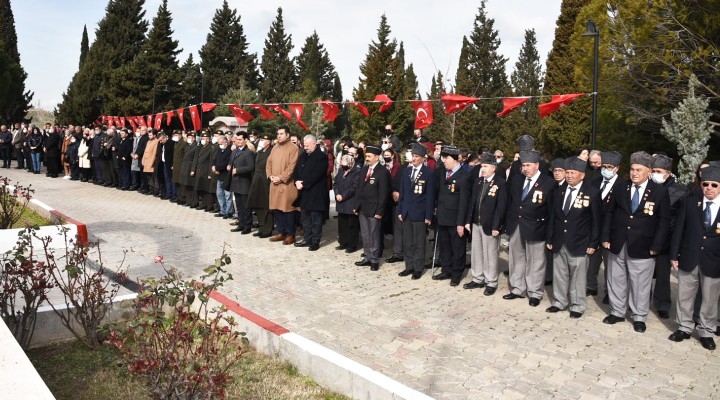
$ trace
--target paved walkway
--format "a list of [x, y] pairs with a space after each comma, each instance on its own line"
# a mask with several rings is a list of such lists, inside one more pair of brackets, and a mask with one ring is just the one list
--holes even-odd
[[[327, 223], [321, 249], [315, 253], [231, 232], [227, 220], [141, 194], [30, 174], [12, 169], [0, 174], [33, 186], [36, 198], [87, 224], [90, 236], [100, 239], [106, 263], [119, 262], [125, 248], [133, 279], [161, 274], [154, 256], [163, 255], [166, 262], [188, 275], [199, 276], [203, 267], [213, 262], [225, 245], [234, 262], [229, 266], [235, 278], [223, 289], [225, 294], [250, 310], [431, 396], [444, 399], [511, 398], [609, 399], [616, 398], [720, 398], [719, 353], [704, 350], [696, 339], [675, 344], [666, 338], [676, 327], [672, 320], [660, 321], [653, 313], [648, 320], [648, 331], [642, 335], [634, 332], [629, 322], [610, 326], [601, 322], [608, 309], [596, 298], [590, 299], [586, 314], [580, 320], [571, 320], [566, 313], [548, 314], [543, 311], [550, 305], [546, 297], [537, 308], [529, 307], [526, 300], [505, 301], [500, 297], [506, 293], [507, 279], [502, 275], [498, 292], [493, 297], [482, 296], [482, 290], [451, 289], [447, 281], [433, 282], [427, 272], [419, 281], [397, 277], [401, 264], [383, 264], [377, 273], [353, 265], [361, 252], [350, 255], [335, 251], [336, 219]], [[392, 248], [386, 245], [385, 258]]]

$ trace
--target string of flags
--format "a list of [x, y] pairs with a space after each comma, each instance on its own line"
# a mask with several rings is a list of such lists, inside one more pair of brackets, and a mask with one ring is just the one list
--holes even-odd
[[[341, 105], [353, 106], [365, 117], [370, 117], [370, 112], [363, 103], [380, 103], [378, 113], [386, 112], [395, 102], [410, 102], [415, 112], [415, 129], [423, 129], [433, 124], [433, 102], [442, 102], [445, 114], [450, 115], [461, 111], [478, 101], [502, 99], [503, 109], [495, 115], [500, 118], [509, 114], [533, 98], [539, 98], [548, 96], [490, 97], [485, 98], [473, 97], [456, 94], [442, 94], [439, 100], [406, 100], [394, 101], [385, 94], [378, 94], [373, 101], [354, 101], [336, 102], [325, 100], [308, 103], [235, 104], [225, 104], [233, 114], [240, 126], [245, 125], [255, 117], [246, 108], [258, 111], [260, 118], [266, 120], [275, 118], [278, 114], [290, 121], [295, 120], [304, 130], [309, 131], [308, 126], [301, 119], [305, 105], [316, 104], [320, 105], [324, 111], [323, 121], [332, 122], [337, 118]], [[185, 110], [189, 111], [194, 130], [201, 130], [201, 113], [210, 112], [217, 107], [218, 103], [203, 103], [145, 116], [112, 116], [102, 115], [95, 121], [94, 125], [106, 124], [125, 128], [128, 123], [134, 131], [139, 127], [152, 127], [159, 130], [163, 125], [170, 126], [173, 118], [177, 116], [184, 130], [186, 130], [185, 119]], [[551, 100], [538, 106], [540, 118], [544, 118], [572, 102], [579, 97], [596, 95], [596, 93], [572, 93], [551, 96]]]

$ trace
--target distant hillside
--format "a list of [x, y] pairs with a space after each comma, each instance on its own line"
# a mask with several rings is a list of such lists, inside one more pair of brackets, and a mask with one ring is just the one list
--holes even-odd
[[54, 124], [54, 115], [52, 111], [36, 108], [33, 107], [29, 109], [25, 119], [38, 126], [42, 126], [46, 123]]

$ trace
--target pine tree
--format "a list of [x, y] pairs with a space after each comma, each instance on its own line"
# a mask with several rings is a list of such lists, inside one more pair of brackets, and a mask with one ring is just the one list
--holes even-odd
[[[433, 108], [434, 122], [424, 130], [424, 135], [428, 137], [430, 140], [434, 140], [442, 138], [449, 137], [452, 127], [451, 125], [453, 117], [445, 114], [442, 103], [438, 101], [433, 101]], [[427, 95], [427, 98], [431, 100], [438, 100], [442, 94], [446, 93], [447, 91], [444, 85], [444, 77], [441, 71], [438, 71], [431, 79], [430, 91]]]
[[179, 71], [181, 91], [180, 102], [180, 106], [185, 106], [200, 103], [200, 100], [203, 94], [201, 88], [203, 81], [200, 66], [194, 63], [193, 55], [191, 52], [185, 62], [181, 67]]
[[[534, 28], [525, 31], [524, 43], [522, 47], [511, 78], [511, 82], [515, 96], [540, 96], [542, 92], [542, 82], [543, 78], [539, 55], [536, 48], [537, 42]], [[503, 118], [504, 129], [503, 130], [504, 142], [509, 144], [522, 134], [528, 134], [537, 138], [540, 132], [540, 121], [538, 107], [539, 99], [535, 97], [529, 100], [522, 106]]]
[[319, 37], [315, 31], [312, 35], [307, 38], [297, 57], [297, 71], [299, 90], [303, 98], [309, 101], [323, 99], [331, 99], [334, 94], [336, 73], [334, 66], [330, 60], [328, 52], [320, 42]]
[[[576, 20], [583, 7], [588, 4], [590, 0], [563, 0], [561, 6], [561, 13], [557, 20], [553, 47], [547, 58], [545, 79], [543, 93], [548, 95], [580, 92], [585, 85], [581, 85], [575, 80], [576, 57], [571, 48], [571, 39], [577, 28]], [[588, 145], [591, 129], [591, 102], [585, 99], [578, 99], [569, 107], [564, 107], [560, 110], [543, 119], [538, 147], [544, 152], [548, 152], [556, 157], [563, 157], [575, 154], [578, 149]]]
[[260, 85], [260, 94], [263, 99], [268, 102], [288, 102], [291, 96], [296, 91], [296, 83], [297, 77], [295, 67], [294, 58], [290, 58], [290, 53], [293, 48], [292, 39], [292, 35], [286, 34], [284, 27], [282, 8], [278, 8], [276, 18], [271, 25], [268, 35], [265, 42], [260, 68], [262, 75], [262, 82]]
[[205, 88], [203, 97], [206, 102], [216, 102], [227, 93], [229, 89], [243, 85], [253, 90], [258, 88], [259, 80], [256, 55], [248, 53], [248, 44], [241, 21], [236, 9], [230, 9], [227, 0], [225, 0], [221, 8], [217, 9], [210, 25], [210, 32], [207, 36], [206, 42], [199, 51], [201, 68], [204, 75]]
[[87, 54], [89, 50], [89, 41], [88, 36], [87, 29], [86, 25], [84, 25], [82, 37], [81, 42], [81, 48], [79, 62], [79, 68], [83, 66], [82, 65], [87, 57]]
[[20, 121], [24, 119], [30, 106], [33, 95], [30, 91], [25, 91], [25, 83], [27, 74], [22, 67], [17, 46], [17, 36], [14, 23], [14, 17], [9, 0], [0, 0], [0, 54], [0, 67], [0, 87], [2, 91], [0, 98], [0, 123], [10, 123]]
[[[506, 96], [508, 89], [507, 76], [505, 70], [506, 59], [498, 52], [500, 44], [498, 31], [494, 29], [494, 19], [488, 18], [485, 7], [486, 1], [482, 0], [473, 25], [473, 29], [469, 37], [464, 37], [456, 78], [456, 92], [464, 95], [478, 97], [501, 97]], [[504, 147], [499, 134], [503, 123], [494, 115], [502, 109], [501, 100], [484, 100], [476, 103], [474, 107], [468, 107], [457, 115], [453, 136], [442, 138], [446, 141], [454, 141], [458, 146], [475, 149], [482, 145], [493, 148]]]
[[163, 0], [153, 21], [151, 30], [139, 53], [130, 63], [119, 68], [113, 72], [111, 89], [109, 98], [106, 104], [106, 112], [112, 115], [126, 115], [147, 114], [153, 112], [167, 111], [175, 106], [182, 104], [182, 88], [178, 84], [180, 80], [177, 56], [181, 51], [178, 47], [178, 41], [172, 39], [173, 31], [171, 27], [172, 17], [167, 5], [167, 0]]
[[712, 113], [708, 111], [709, 99], [702, 97], [696, 97], [695, 92], [700, 83], [695, 75], [691, 75], [688, 85], [688, 95], [671, 113], [671, 121], [663, 119], [661, 133], [677, 146], [681, 159], [678, 165], [678, 182], [682, 184], [689, 184], [694, 180], [696, 169], [706, 157], [709, 149], [708, 142], [713, 131], [710, 121]]
[[5, 45], [5, 51], [11, 58], [11, 59], [20, 64], [20, 57], [17, 45], [17, 35], [14, 20], [14, 16], [10, 2], [10, 0], [0, 0], [0, 39]]
[[415, 116], [413, 106], [406, 100], [413, 100], [419, 98], [417, 91], [417, 80], [412, 63], [405, 68], [405, 54], [403, 42], [400, 42], [398, 49], [392, 61], [392, 70], [390, 90], [386, 93], [395, 103], [388, 112], [387, 123], [392, 124], [394, 132], [402, 141], [409, 139], [413, 129]]

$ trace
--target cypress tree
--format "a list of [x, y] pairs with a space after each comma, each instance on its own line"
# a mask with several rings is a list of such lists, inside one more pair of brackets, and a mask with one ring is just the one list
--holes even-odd
[[17, 45], [17, 35], [14, 22], [14, 15], [11, 7], [10, 0], [0, 0], [0, 41], [4, 42], [5, 52], [11, 59], [20, 64], [20, 57]]
[[290, 53], [293, 48], [292, 39], [292, 35], [286, 34], [284, 27], [282, 8], [278, 8], [276, 18], [271, 25], [268, 35], [264, 43], [264, 48], [260, 66], [262, 77], [262, 82], [260, 85], [260, 94], [263, 99], [268, 102], [288, 102], [291, 95], [296, 91], [296, 74], [294, 58], [290, 58]]
[[193, 53], [190, 53], [186, 61], [180, 68], [179, 72], [181, 87], [180, 106], [186, 106], [192, 104], [196, 104], [200, 102], [202, 91], [201, 92], [202, 76], [200, 66], [194, 63]]
[[[445, 113], [441, 102], [435, 101], [433, 103], [433, 124], [428, 127], [424, 130], [424, 135], [433, 140], [449, 137], [452, 128], [451, 125], [453, 118], [452, 116], [448, 117]], [[426, 94], [428, 99], [432, 100], [439, 100], [441, 95], [447, 92], [444, 83], [444, 77], [441, 71], [437, 71], [431, 80], [430, 92]]]
[[[488, 17], [485, 6], [486, 2], [482, 1], [475, 19], [470, 37], [464, 37], [456, 78], [456, 91], [460, 94], [477, 97], [502, 97], [507, 95], [508, 91], [507, 76], [505, 70], [506, 59], [499, 52], [500, 40], [498, 36], [498, 31], [494, 29], [494, 20]], [[482, 100], [476, 103], [474, 107], [469, 107], [457, 114], [454, 135], [442, 139], [455, 142], [458, 146], [476, 149], [481, 145], [492, 147], [502, 147], [502, 138], [498, 134], [502, 127], [502, 123], [495, 115], [502, 107], [501, 99], [495, 100]]]
[[335, 68], [330, 59], [327, 51], [322, 44], [316, 32], [307, 38], [297, 57], [297, 73], [300, 92], [303, 98], [308, 101], [322, 99], [332, 99], [334, 94], [336, 73]]
[[199, 51], [201, 67], [205, 83], [204, 98], [205, 102], [215, 102], [227, 93], [229, 89], [243, 85], [253, 90], [258, 88], [259, 80], [257, 69], [257, 58], [255, 54], [248, 53], [248, 44], [241, 21], [236, 9], [231, 9], [225, 0], [221, 8], [217, 9], [210, 25], [210, 32], [207, 36], [206, 42]]
[[17, 46], [17, 36], [14, 23], [14, 17], [9, 0], [0, 0], [0, 54], [0, 67], [0, 87], [2, 91], [0, 102], [0, 122], [7, 124], [23, 120], [29, 108], [34, 93], [25, 90], [25, 83], [27, 74], [22, 67]]
[[412, 63], [405, 68], [405, 54], [403, 42], [400, 42], [398, 49], [392, 61], [392, 67], [391, 84], [390, 89], [387, 94], [392, 100], [396, 101], [389, 111], [385, 111], [389, 114], [386, 123], [392, 124], [395, 134], [402, 140], [408, 139], [412, 132], [414, 125], [414, 110], [411, 104], [405, 100], [411, 100], [418, 99], [417, 86], [417, 80]]
[[[547, 58], [545, 79], [543, 93], [548, 95], [580, 92], [580, 86], [575, 78], [576, 57], [571, 48], [571, 39], [576, 29], [576, 20], [583, 7], [588, 4], [590, 0], [563, 0], [561, 6], [561, 12], [556, 24], [555, 36], [552, 49]], [[591, 102], [586, 99], [578, 99], [569, 107], [564, 107], [542, 120], [539, 148], [557, 157], [562, 157], [572, 155], [580, 148], [589, 144], [589, 138], [591, 130]]]
[[[534, 29], [526, 30], [523, 45], [511, 76], [511, 82], [515, 96], [538, 96], [542, 94], [542, 68], [540, 62], [540, 57], [536, 48], [537, 42]], [[518, 135], [527, 134], [537, 138], [540, 132], [540, 121], [538, 107], [540, 102], [538, 98], [531, 98], [522, 106], [503, 118], [504, 126], [503, 134], [505, 143], [512, 143]]]
[[87, 56], [87, 54], [89, 50], [89, 41], [88, 36], [87, 29], [86, 25], [84, 25], [82, 37], [81, 42], [81, 48], [79, 62], [79, 68], [81, 67]]

